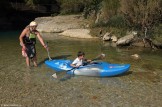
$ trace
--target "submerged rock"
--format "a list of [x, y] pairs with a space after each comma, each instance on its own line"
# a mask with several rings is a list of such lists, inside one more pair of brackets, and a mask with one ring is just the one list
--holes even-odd
[[92, 37], [90, 34], [90, 30], [86, 29], [70, 29], [68, 30], [67, 30], [59, 34], [59, 35], [70, 36], [68, 37], [82, 38], [94, 38], [96, 37]]
[[140, 56], [138, 54], [134, 54], [130, 56], [134, 59], [140, 59]]

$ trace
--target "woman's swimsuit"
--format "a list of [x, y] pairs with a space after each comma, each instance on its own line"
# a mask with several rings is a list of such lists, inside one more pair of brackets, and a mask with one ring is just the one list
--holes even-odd
[[36, 56], [36, 50], [35, 46], [36, 42], [36, 35], [32, 33], [31, 32], [28, 38], [28, 36], [24, 36], [23, 39], [23, 43], [25, 44], [26, 48], [26, 53], [28, 57], [32, 59], [32, 58]]

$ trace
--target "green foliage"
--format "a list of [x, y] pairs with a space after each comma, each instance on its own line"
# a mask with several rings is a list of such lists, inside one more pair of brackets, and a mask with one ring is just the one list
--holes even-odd
[[128, 21], [129, 25], [133, 27], [133, 26], [140, 27], [139, 29], [143, 30], [144, 32], [144, 28], [147, 27], [148, 29], [152, 29], [153, 26], [157, 23], [158, 23], [158, 22], [161, 17], [162, 8], [161, 5], [161, 0], [121, 0], [121, 7], [122, 5], [121, 10], [124, 15], [125, 15], [125, 19]]
[[51, 4], [56, 2], [56, 0], [25, 0], [25, 1], [28, 5], [33, 6], [37, 4]]
[[[155, 27], [157, 23], [159, 23], [162, 17], [161, 15], [162, 11], [162, 0], [103, 0], [102, 3], [102, 20], [104, 20], [96, 24], [92, 24], [92, 27], [108, 27], [123, 28], [128, 28], [129, 25], [129, 29], [138, 30], [143, 33], [140, 34], [144, 35], [145, 31], [145, 28], [147, 28], [147, 34], [151, 34], [152, 30], [153, 32], [154, 25]], [[120, 16], [125, 16], [123, 17]]]
[[101, 9], [101, 4], [102, 0], [84, 0], [84, 5], [85, 7], [83, 13], [84, 18], [87, 19], [87, 17], [91, 15], [91, 13], [95, 12], [94, 13], [95, 17], [96, 16], [98, 11]]
[[91, 35], [96, 36], [101, 36], [99, 33], [102, 28], [102, 34], [104, 34], [108, 32], [110, 32], [115, 35], [119, 38], [125, 36], [127, 32], [127, 29], [123, 28], [109, 27], [93, 27], [95, 28], [91, 28], [91, 33], [90, 31]]
[[92, 29], [94, 27], [112, 27], [119, 28], [123, 28], [127, 29], [128, 27], [127, 23], [124, 18], [124, 17], [120, 15], [115, 15], [117, 16], [112, 16], [107, 23], [105, 23], [101, 21], [99, 23], [95, 24], [91, 24]]
[[57, 5], [57, 1], [55, 0], [25, 0], [26, 4], [34, 8], [35, 8], [35, 6], [39, 4], [40, 5], [42, 5], [46, 7], [46, 11], [48, 12], [51, 12], [52, 10], [52, 5], [56, 5], [55, 6]]
[[35, 5], [36, 1], [37, 0], [25, 0], [26, 4], [32, 6], [33, 7]]
[[84, 11], [85, 16], [89, 15], [92, 11], [93, 9], [97, 14], [97, 12], [99, 9], [100, 2], [102, 2], [102, 0], [59, 0], [59, 1], [61, 5], [61, 12], [62, 14], [66, 14], [79, 13]]
[[152, 33], [154, 33], [151, 35], [155, 35], [152, 37], [155, 39], [159, 38], [158, 39], [160, 38], [161, 43], [162, 41], [162, 24], [158, 24], [160, 25], [154, 27], [153, 29], [154, 29]]
[[121, 28], [127, 28], [127, 24], [124, 18], [125, 17], [123, 17], [119, 15], [115, 15], [117, 16], [112, 16], [108, 22], [107, 25], [112, 27]]
[[90, 8], [88, 9], [93, 10], [96, 12], [100, 9], [100, 2], [101, 4], [102, 0], [87, 0], [87, 2], [84, 2], [86, 8]]
[[127, 29], [123, 28], [109, 27], [109, 31], [113, 32], [111, 33], [117, 36], [119, 38], [125, 36], [127, 32]]
[[[162, 0], [29, 0], [25, 0], [27, 4], [33, 5], [37, 3], [44, 4], [48, 3], [52, 3], [55, 1], [57, 1], [59, 4], [61, 8], [61, 14], [74, 14], [83, 12], [84, 17], [87, 18], [88, 18], [88, 16], [94, 17], [92, 18], [95, 19], [97, 15], [97, 13], [101, 12], [102, 14], [101, 18], [97, 24], [94, 24], [94, 21], [90, 21], [93, 22], [91, 25], [92, 28], [97, 27], [104, 27], [116, 29], [127, 29], [138, 30], [144, 34], [145, 28], [147, 28], [147, 34], [151, 35], [155, 29], [156, 31], [154, 32], [161, 32], [157, 26], [158, 23], [161, 23], [162, 13]], [[162, 35], [157, 33], [156, 35]], [[115, 30], [113, 30], [117, 32], [119, 31]]]
[[104, 15], [104, 17], [109, 18], [110, 18], [115, 15], [117, 15], [118, 9], [119, 11], [120, 4], [120, 0], [103, 0], [102, 4], [102, 8]]
[[59, 1], [61, 5], [60, 8], [61, 6], [61, 14], [67, 14], [78, 13], [82, 11], [83, 11], [84, 5], [82, 1], [82, 0], [81, 1], [77, 0], [61, 0]]

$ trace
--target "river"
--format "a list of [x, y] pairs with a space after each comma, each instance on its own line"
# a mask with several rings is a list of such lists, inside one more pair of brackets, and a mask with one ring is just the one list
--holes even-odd
[[[108, 43], [103, 43], [102, 41], [94, 39], [80, 39], [64, 37], [57, 34], [49, 33], [43, 33], [43, 37], [45, 41], [49, 43], [50, 56], [54, 59], [57, 58], [72, 59], [76, 58], [76, 53], [80, 50], [84, 51], [86, 55], [86, 58], [91, 59], [102, 53], [106, 54], [104, 61], [112, 63], [119, 63], [123, 64], [128, 63], [132, 65], [128, 73], [118, 76], [101, 78], [97, 77], [75, 76], [65, 81], [61, 81], [52, 77], [52, 75], [56, 72], [45, 66], [44, 61], [49, 59], [46, 51], [41, 45], [38, 40], [36, 45], [38, 57], [38, 67], [32, 67], [30, 68], [26, 67], [25, 60], [21, 55], [21, 47], [18, 39], [21, 32], [19, 31], [11, 31], [9, 32], [0, 32], [0, 99], [0, 106], [10, 106], [45, 107], [112, 107], [148, 107], [162, 107], [161, 99], [162, 101], [162, 85], [161, 81], [162, 73], [162, 50], [152, 50], [147, 48], [135, 47], [114, 47]], [[135, 59], [130, 56], [137, 53], [140, 57], [139, 59]], [[64, 76], [64, 74], [57, 74], [61, 76]]]

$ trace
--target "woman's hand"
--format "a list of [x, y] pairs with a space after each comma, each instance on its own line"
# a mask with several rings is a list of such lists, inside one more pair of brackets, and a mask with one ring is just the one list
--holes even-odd
[[26, 50], [26, 46], [23, 44], [19, 44], [21, 45], [23, 50]]
[[48, 46], [47, 45], [43, 45], [43, 47], [47, 50], [48, 50]]

